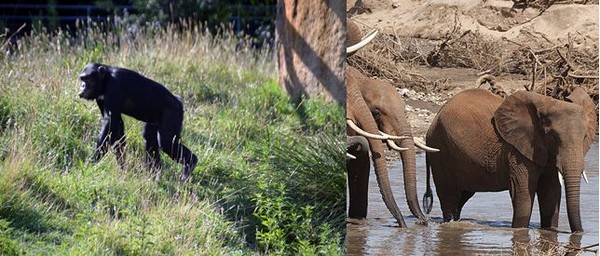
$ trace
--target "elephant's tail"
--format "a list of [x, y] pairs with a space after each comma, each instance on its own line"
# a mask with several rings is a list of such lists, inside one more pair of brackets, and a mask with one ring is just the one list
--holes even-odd
[[431, 177], [430, 179], [431, 174], [431, 170], [429, 153], [426, 153], [426, 191], [424, 195], [422, 200], [424, 211], [428, 214], [431, 212], [433, 203], [433, 197], [431, 187]]

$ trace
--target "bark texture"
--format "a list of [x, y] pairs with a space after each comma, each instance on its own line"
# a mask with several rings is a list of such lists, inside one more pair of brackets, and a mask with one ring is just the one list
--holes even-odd
[[277, 4], [276, 39], [279, 79], [279, 85], [288, 92], [294, 103], [298, 104], [303, 97], [310, 97], [316, 95], [322, 95], [326, 98], [335, 100], [344, 107], [346, 97], [344, 75], [346, 28], [345, 0], [279, 0]]

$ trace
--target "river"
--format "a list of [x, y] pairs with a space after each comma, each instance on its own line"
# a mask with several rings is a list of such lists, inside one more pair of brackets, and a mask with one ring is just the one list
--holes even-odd
[[[512, 207], [508, 191], [498, 192], [477, 193], [467, 202], [462, 211], [462, 220], [457, 222], [443, 223], [440, 204], [434, 189], [434, 205], [429, 217], [432, 221], [428, 226], [418, 225], [408, 209], [402, 185], [401, 161], [388, 163], [394, 195], [409, 228], [400, 229], [383, 203], [373, 171], [371, 170], [369, 190], [369, 206], [367, 220], [351, 221], [347, 223], [346, 244], [347, 255], [479, 255], [483, 254], [502, 255], [541, 255], [554, 255], [553, 249], [565, 251], [564, 246], [571, 243], [579, 247], [597, 244], [599, 240], [599, 161], [598, 142], [594, 143], [586, 156], [586, 172], [590, 183], [581, 182], [581, 206], [582, 224], [585, 232], [581, 234], [571, 234], [566, 213], [564, 189], [562, 190], [559, 226], [559, 232], [540, 230], [539, 209], [535, 200], [529, 228], [511, 229]], [[417, 156], [417, 188], [420, 201], [425, 191], [425, 154], [420, 152]], [[595, 255], [590, 252], [585, 252], [580, 255]], [[598, 245], [590, 249], [597, 250]]]

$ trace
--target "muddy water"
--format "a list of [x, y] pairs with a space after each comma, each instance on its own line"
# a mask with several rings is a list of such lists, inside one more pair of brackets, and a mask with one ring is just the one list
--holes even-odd
[[[557, 242], [561, 247], [570, 243], [582, 246], [593, 245], [599, 242], [599, 161], [598, 143], [594, 143], [586, 157], [586, 169], [589, 185], [582, 180], [581, 193], [581, 206], [582, 224], [585, 231], [583, 234], [571, 234], [567, 218], [563, 188], [559, 225], [559, 232], [540, 230], [539, 211], [535, 202], [529, 229], [511, 229], [512, 209], [509, 193], [505, 191], [501, 192], [476, 193], [463, 208], [462, 215], [463, 220], [458, 222], [442, 223], [440, 204], [434, 189], [434, 201], [433, 210], [428, 216], [434, 221], [427, 226], [417, 225], [407, 206], [402, 185], [401, 162], [390, 163], [390, 177], [396, 199], [409, 227], [405, 229], [400, 229], [382, 201], [373, 171], [370, 176], [368, 219], [358, 222], [352, 221], [347, 224], [346, 249], [348, 255], [467, 255], [496, 254], [509, 255], [538, 254], [553, 245], [547, 241]], [[425, 154], [417, 154], [417, 178], [419, 199], [425, 192]], [[581, 255], [595, 255], [588, 252]], [[591, 249], [598, 249], [597, 245]]]

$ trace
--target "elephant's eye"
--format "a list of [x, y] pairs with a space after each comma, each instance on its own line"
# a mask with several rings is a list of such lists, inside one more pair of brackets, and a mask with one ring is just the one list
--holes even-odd
[[543, 116], [541, 119], [542, 125], [545, 127], [550, 127], [552, 124], [552, 122], [550, 118]]
[[377, 119], [381, 116], [381, 112], [377, 109], [376, 109], [372, 111], [372, 114], [375, 119]]

